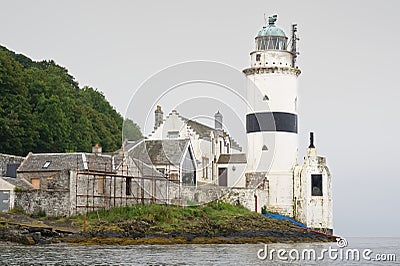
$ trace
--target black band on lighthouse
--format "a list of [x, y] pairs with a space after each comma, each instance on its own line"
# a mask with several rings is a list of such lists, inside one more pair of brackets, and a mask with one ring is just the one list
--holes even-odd
[[248, 133], [266, 131], [272, 131], [287, 132], [296, 133], [298, 132], [297, 123], [297, 116], [296, 114], [281, 112], [262, 112], [256, 113], [246, 115], [246, 132]]

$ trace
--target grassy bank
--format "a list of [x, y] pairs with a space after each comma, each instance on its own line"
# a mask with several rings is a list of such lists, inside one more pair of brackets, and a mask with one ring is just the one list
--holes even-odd
[[[227, 243], [290, 242], [333, 241], [334, 239], [312, 232], [306, 231], [287, 222], [274, 220], [248, 210], [241, 206], [237, 206], [221, 202], [212, 202], [205, 205], [199, 206], [184, 207], [153, 204], [114, 208], [110, 210], [90, 213], [86, 215], [86, 231], [82, 233], [81, 237], [76, 237], [66, 240], [71, 243], [92, 244], [168, 244], [191, 243]], [[74, 225], [84, 226], [84, 215], [70, 218]]]

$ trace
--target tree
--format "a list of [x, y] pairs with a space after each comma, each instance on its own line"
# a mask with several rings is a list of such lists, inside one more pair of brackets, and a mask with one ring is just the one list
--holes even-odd
[[138, 125], [131, 120], [127, 118], [124, 120], [123, 129], [123, 133], [122, 138], [123, 140], [127, 140], [134, 141], [144, 137], [142, 135], [142, 134]]
[[[110, 104], [102, 93], [90, 87], [79, 88], [78, 84], [65, 68], [58, 66], [53, 60], [47, 61], [35, 62], [23, 55], [15, 54], [0, 45], [0, 153], [7, 153], [25, 156], [29, 151], [38, 152], [61, 152], [84, 151], [90, 152], [93, 145], [97, 143], [101, 145], [106, 152], [114, 151], [121, 146], [121, 141], [123, 118]], [[136, 140], [142, 136], [139, 127], [130, 120], [126, 123], [129, 139]]]

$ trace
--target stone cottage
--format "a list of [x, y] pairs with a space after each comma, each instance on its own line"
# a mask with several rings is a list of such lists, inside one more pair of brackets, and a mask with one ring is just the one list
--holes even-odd
[[31, 184], [32, 188], [27, 191], [17, 192], [14, 205], [21, 207], [28, 213], [44, 212], [50, 216], [67, 216], [102, 209], [153, 200], [161, 193], [162, 186], [156, 187], [157, 180], [161, 179], [165, 184], [165, 179], [162, 174], [152, 167], [134, 158], [125, 157], [125, 152], [118, 152], [114, 154], [86, 153], [48, 153], [38, 154], [30, 153], [26, 158], [17, 171], [17, 179], [25, 180]]

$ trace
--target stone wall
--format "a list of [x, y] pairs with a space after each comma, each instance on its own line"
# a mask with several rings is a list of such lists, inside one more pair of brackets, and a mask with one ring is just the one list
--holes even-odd
[[266, 205], [268, 201], [268, 191], [261, 189], [235, 188], [231, 188], [219, 186], [207, 185], [196, 188], [186, 187], [180, 187], [176, 185], [175, 187], [170, 186], [169, 191], [169, 203], [179, 205], [201, 205], [216, 200], [220, 200], [237, 205], [241, 205], [250, 210], [260, 212], [262, 207]]
[[70, 214], [70, 210], [69, 191], [56, 191], [34, 190], [27, 191], [15, 192], [15, 207], [19, 207], [29, 214], [40, 214], [38, 213], [43, 212], [48, 216], [56, 217], [67, 216]]
[[25, 158], [23, 157], [11, 155], [4, 154], [0, 154], [0, 177], [4, 176], [6, 175], [7, 165], [7, 164], [12, 163], [21, 163]]
[[204, 204], [216, 200], [222, 200], [229, 203], [243, 206], [253, 211], [261, 212], [261, 208], [268, 203], [268, 191], [263, 189], [233, 188], [211, 185], [198, 186], [197, 188], [181, 186], [162, 178], [130, 178], [130, 182], [126, 177], [115, 176], [83, 174], [70, 171], [69, 173], [65, 172], [61, 172], [56, 175], [53, 172], [51, 181], [64, 186], [68, 179], [69, 187], [66, 189], [48, 189], [48, 185], [49, 175], [42, 176], [41, 183], [42, 189], [34, 190], [23, 192], [18, 192], [16, 196], [15, 205], [23, 209], [30, 214], [45, 212], [47, 216], [70, 216], [98, 210], [141, 203], [145, 204], [149, 203], [170, 204], [183, 206]]
[[55, 171], [47, 171], [25, 172], [18, 172], [17, 175], [18, 178], [24, 179], [32, 183], [32, 179], [40, 179], [40, 189], [45, 190], [65, 190], [69, 189], [70, 171], [68, 170], [59, 170]]

